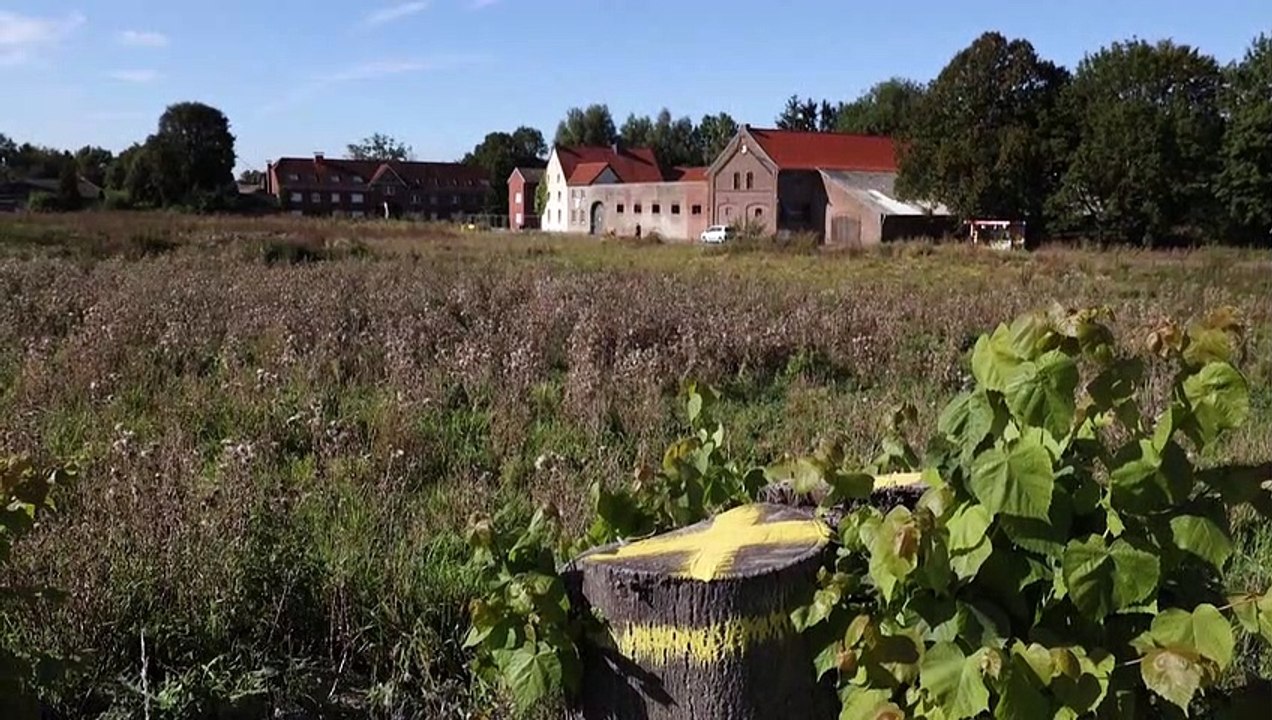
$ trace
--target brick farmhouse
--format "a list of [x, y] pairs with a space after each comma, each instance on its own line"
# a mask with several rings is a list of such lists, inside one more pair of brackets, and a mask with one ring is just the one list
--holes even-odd
[[937, 237], [954, 230], [947, 208], [898, 200], [893, 190], [898, 169], [895, 148], [891, 138], [844, 134], [761, 129], [744, 126], [708, 168], [663, 168], [648, 148], [593, 147], [553, 148], [543, 179], [549, 195], [540, 227], [545, 231], [626, 235], [655, 232], [669, 240], [695, 240], [709, 225], [756, 225], [768, 233], [812, 233], [833, 245], [866, 246], [897, 239], [921, 236]]
[[449, 220], [481, 212], [491, 184], [483, 171], [476, 167], [455, 163], [327, 159], [320, 153], [311, 158], [283, 158], [269, 165], [265, 174], [265, 192], [277, 197], [282, 208], [294, 215], [363, 217], [405, 217], [424, 220]]

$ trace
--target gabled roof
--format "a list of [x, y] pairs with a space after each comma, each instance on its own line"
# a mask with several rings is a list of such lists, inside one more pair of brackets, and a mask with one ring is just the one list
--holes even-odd
[[585, 162], [577, 165], [573, 173], [568, 176], [567, 184], [572, 186], [583, 185], [589, 185], [596, 181], [606, 170], [610, 169], [609, 163], [604, 162]]
[[665, 175], [651, 148], [632, 148], [596, 147], [592, 146], [572, 147], [557, 146], [554, 151], [557, 155], [565, 178], [572, 178], [578, 166], [584, 163], [600, 163], [608, 165], [622, 183], [648, 183], [664, 181]]
[[545, 173], [545, 169], [541, 167], [517, 167], [513, 169], [512, 175], [520, 174], [524, 181], [528, 183], [537, 183], [541, 182]]
[[850, 134], [749, 128], [747, 130], [767, 156], [782, 170], [813, 170], [817, 169], [880, 172], [896, 172], [898, 168], [894, 143], [892, 138]]
[[[486, 187], [490, 180], [481, 168], [459, 163], [357, 160], [322, 158], [281, 158], [272, 166], [281, 185], [310, 185], [318, 183], [335, 188], [355, 188], [389, 178], [398, 179], [408, 187]], [[363, 185], [357, 185], [352, 182], [354, 176], [361, 177]], [[300, 181], [289, 180], [288, 175], [299, 175]], [[338, 176], [341, 180], [337, 183], [331, 182], [331, 178]]]

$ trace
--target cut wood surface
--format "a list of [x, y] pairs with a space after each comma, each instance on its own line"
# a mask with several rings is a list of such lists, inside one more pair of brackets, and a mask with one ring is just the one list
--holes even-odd
[[823, 717], [826, 699], [817, 691], [808, 650], [789, 620], [790, 611], [809, 598], [830, 537], [830, 528], [801, 509], [764, 504], [736, 508], [702, 523], [641, 541], [598, 548], [578, 558], [566, 571], [578, 603], [608, 623], [608, 634], [584, 649], [583, 691], [575, 716], [589, 720], [687, 720], [691, 718], [726, 718], [744, 720]]

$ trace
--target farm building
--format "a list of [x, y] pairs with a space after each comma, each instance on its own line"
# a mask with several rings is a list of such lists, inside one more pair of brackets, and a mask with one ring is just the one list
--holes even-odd
[[486, 201], [490, 181], [481, 169], [457, 163], [330, 159], [317, 152], [313, 158], [284, 158], [269, 164], [265, 176], [265, 192], [277, 197], [282, 207], [296, 215], [360, 217], [407, 217], [433, 220], [458, 218], [468, 214], [480, 212]]
[[[26, 209], [30, 197], [36, 193], [58, 194], [60, 186], [59, 179], [18, 179], [0, 183], [0, 212], [10, 212]], [[91, 203], [100, 200], [103, 194], [102, 189], [81, 176], [78, 183], [79, 193], [84, 203]]]
[[769, 233], [814, 233], [830, 244], [865, 246], [908, 237], [945, 235], [954, 228], [946, 207], [901, 201], [893, 192], [897, 170], [895, 147], [891, 138], [844, 134], [760, 129], [744, 126], [708, 168], [667, 168], [660, 166], [652, 150], [612, 147], [554, 148], [544, 177], [549, 195], [542, 227], [547, 231], [627, 235], [655, 232], [668, 240], [693, 240], [710, 225], [757, 225]]
[[508, 180], [509, 204], [509, 227], [513, 230], [535, 229], [539, 228], [539, 218], [535, 211], [536, 195], [540, 184], [543, 180], [545, 172], [544, 168], [516, 167]]

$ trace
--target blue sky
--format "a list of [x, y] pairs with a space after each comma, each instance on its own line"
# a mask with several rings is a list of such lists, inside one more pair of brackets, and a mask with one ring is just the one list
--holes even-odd
[[0, 131], [18, 140], [72, 148], [91, 143], [118, 150], [150, 133], [165, 105], [182, 100], [206, 101], [227, 112], [238, 140], [239, 167], [263, 167], [266, 160], [280, 155], [339, 154], [347, 143], [380, 130], [411, 143], [420, 159], [456, 159], [492, 130], [530, 124], [550, 135], [568, 107], [596, 101], [608, 103], [619, 124], [630, 111], [652, 114], [665, 105], [676, 115], [728, 111], [740, 122], [769, 125], [791, 93], [849, 100], [878, 80], [897, 75], [930, 80], [956, 51], [987, 29], [1030, 39], [1044, 56], [1071, 66], [1102, 45], [1127, 37], [1170, 38], [1197, 46], [1226, 62], [1238, 57], [1258, 32], [1272, 32], [1272, 0], [873, 0], [415, 0], [223, 0], [196, 2], [185, 0], [0, 0]]

